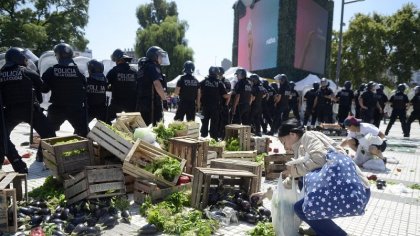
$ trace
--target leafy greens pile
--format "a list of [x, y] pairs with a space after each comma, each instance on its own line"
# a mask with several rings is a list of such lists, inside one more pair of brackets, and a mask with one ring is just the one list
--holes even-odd
[[163, 157], [149, 164], [145, 167], [145, 170], [154, 174], [159, 177], [161, 177], [168, 181], [173, 181], [175, 177], [180, 175], [182, 172], [180, 165], [180, 163], [177, 159], [167, 156], [163, 156]]
[[239, 143], [239, 138], [236, 138], [232, 137], [228, 139], [226, 143], [225, 149], [228, 151], [241, 151], [240, 142]]
[[226, 142], [224, 141], [216, 141], [216, 140], [212, 138], [211, 140], [210, 138], [209, 145], [209, 146], [216, 147], [224, 147], [226, 146]]
[[273, 226], [271, 222], [259, 222], [253, 229], [247, 232], [247, 235], [254, 236], [275, 236], [275, 234]]

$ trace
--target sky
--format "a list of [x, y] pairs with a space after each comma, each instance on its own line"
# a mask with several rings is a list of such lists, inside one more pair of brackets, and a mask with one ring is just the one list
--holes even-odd
[[[201, 74], [206, 75], [209, 67], [215, 65], [220, 66], [221, 62], [224, 58], [231, 60], [232, 56], [233, 30], [233, 11], [232, 6], [236, 0], [175, 0], [178, 7], [179, 19], [188, 21], [189, 27], [185, 37], [188, 41], [188, 45], [194, 50], [194, 61], [196, 68]], [[118, 48], [125, 49], [130, 48], [134, 48], [136, 32], [139, 26], [135, 13], [136, 9], [139, 5], [151, 2], [146, 0], [134, 1], [136, 0], [90, 0], [89, 11], [89, 23], [85, 29], [86, 37], [89, 41], [88, 48], [92, 49], [93, 57], [100, 60], [105, 59], [109, 59], [113, 51]], [[349, 4], [345, 4], [343, 21], [345, 25], [343, 29], [345, 30], [350, 19], [357, 13], [362, 13], [367, 14], [375, 12], [387, 15], [391, 15], [404, 5], [411, 2], [420, 7], [420, 0], [366, 0]], [[339, 29], [341, 10], [341, 0], [335, 0], [334, 13], [333, 28], [338, 31]]]

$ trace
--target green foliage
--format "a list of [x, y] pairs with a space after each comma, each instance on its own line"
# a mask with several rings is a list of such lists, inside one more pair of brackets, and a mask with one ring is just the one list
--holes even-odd
[[268, 222], [259, 222], [253, 229], [247, 232], [247, 235], [254, 236], [275, 236], [274, 228], [273, 227], [272, 223]]
[[216, 140], [212, 138], [211, 140], [210, 138], [209, 145], [209, 146], [218, 147], [224, 147], [226, 146], [226, 142], [224, 141], [216, 141]]
[[127, 134], [123, 132], [118, 130], [110, 125], [102, 121], [98, 121], [100, 122], [108, 128], [114, 132], [122, 138], [128, 141], [133, 141], [132, 137]]
[[40, 186], [36, 188], [32, 189], [32, 191], [28, 192], [28, 196], [37, 200], [43, 200], [48, 201], [48, 204], [51, 209], [55, 209], [56, 206], [61, 205], [65, 202], [64, 189], [62, 183], [52, 176], [48, 176], [45, 180], [43, 185]]
[[163, 156], [163, 157], [151, 163], [145, 167], [145, 170], [150, 172], [154, 174], [159, 177], [161, 177], [168, 181], [173, 181], [175, 177], [180, 175], [182, 172], [180, 165], [180, 162], [174, 158], [167, 156]]
[[[178, 19], [178, 14], [176, 2], [168, 2], [165, 0], [153, 0], [153, 3], [140, 5], [137, 9], [136, 16], [141, 27], [138, 29], [136, 38], [135, 51], [138, 56], [145, 56], [147, 49], [152, 46], [159, 46], [163, 49], [168, 52], [171, 64], [169, 67], [164, 67], [163, 70], [169, 80], [173, 79], [182, 72], [183, 63], [187, 60], [192, 60], [193, 56], [193, 50], [188, 47], [185, 37], [185, 33], [188, 28], [187, 22]], [[151, 14], [154, 8], [156, 14]]]
[[117, 209], [121, 211], [128, 210], [130, 206], [130, 203], [126, 197], [119, 196], [115, 196], [117, 197], [112, 198], [112, 205], [114, 205]]
[[239, 139], [237, 138], [232, 137], [228, 139], [226, 143], [225, 149], [228, 151], [241, 151], [240, 142], [239, 144]]
[[414, 184], [413, 184], [408, 187], [412, 189], [420, 190], [420, 184], [416, 184], [418, 183]]
[[264, 164], [264, 158], [269, 154], [265, 153], [263, 153], [258, 155], [257, 155], [255, 159], [255, 162], [259, 163]]
[[62, 155], [63, 157], [67, 157], [76, 156], [83, 154], [83, 153], [87, 153], [87, 149], [85, 148], [81, 148], [83, 149], [77, 149], [69, 151], [63, 152]]
[[53, 46], [62, 40], [80, 50], [85, 50], [88, 41], [84, 36], [84, 28], [88, 22], [88, 10], [89, 0], [38, 0], [34, 1], [16, 0], [6, 0], [0, 2], [0, 48], [6, 48], [14, 46], [32, 49], [36, 55], [48, 50], [52, 50]]
[[179, 121], [174, 121], [168, 125], [168, 128], [171, 128], [174, 132], [179, 131], [183, 131], [187, 130], [187, 124], [186, 126], [185, 122]]
[[163, 149], [167, 150], [169, 145], [169, 139], [174, 137], [175, 136], [175, 132], [174, 130], [170, 128], [166, 128], [163, 122], [159, 122], [156, 127], [153, 128], [153, 132], [155, 133], [157, 137], [156, 138], [157, 141]]

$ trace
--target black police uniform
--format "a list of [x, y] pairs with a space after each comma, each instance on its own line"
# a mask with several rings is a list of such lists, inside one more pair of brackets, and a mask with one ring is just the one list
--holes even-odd
[[355, 117], [357, 118], [361, 118], [361, 109], [359, 101], [360, 96], [363, 94], [364, 90], [357, 90], [357, 92], [356, 92], [354, 97], [355, 105], [355, 114], [356, 112]]
[[[221, 108], [219, 122], [219, 138], [224, 139], [225, 135], [225, 126], [229, 124], [230, 124], [231, 119], [230, 112], [230, 104], [225, 104], [227, 103], [223, 101], [221, 104]], [[228, 80], [223, 77], [222, 76], [221, 81], [224, 85], [227, 93], [229, 93], [231, 90], [231, 84]]]
[[287, 112], [286, 111], [287, 118], [288, 120], [288, 117], [291, 111], [292, 111], [295, 118], [296, 119], [300, 122], [299, 105], [298, 103], [299, 93], [294, 89], [290, 91], [289, 102], [289, 108]]
[[385, 104], [388, 102], [388, 97], [384, 94], [382, 90], [378, 89], [376, 93], [374, 94], [375, 98], [378, 102], [382, 110], [382, 113], [376, 106], [375, 109], [373, 123], [375, 126], [379, 128], [381, 120], [383, 119], [384, 113]]
[[210, 75], [200, 83], [201, 97], [202, 110], [202, 114], [204, 117], [202, 120], [202, 124], [200, 132], [202, 137], [207, 137], [209, 132], [208, 126], [210, 120], [210, 137], [217, 140], [219, 133], [219, 124], [220, 112], [221, 104], [224, 102], [223, 95], [227, 94], [226, 89], [223, 83], [219, 80], [218, 80], [216, 75]]
[[317, 112], [315, 107], [314, 106], [314, 102], [317, 96], [318, 92], [318, 90], [313, 88], [311, 89], [305, 93], [304, 97], [306, 100], [306, 107], [304, 115], [304, 125], [306, 125], [309, 120], [309, 117], [311, 117], [311, 125], [314, 126], [316, 122], [318, 112]]
[[375, 95], [372, 91], [368, 90], [367, 90], [361, 94], [360, 97], [361, 97], [363, 101], [363, 105], [368, 109], [361, 108], [360, 112], [361, 114], [362, 121], [366, 123], [373, 123], [375, 108], [377, 108], [377, 101]]
[[180, 88], [179, 97], [180, 101], [179, 102], [178, 108], [175, 115], [174, 120], [178, 120], [183, 121], [185, 114], [188, 121], [195, 121], [195, 115], [196, 101], [199, 88], [199, 83], [197, 79], [193, 75], [189, 74], [184, 74], [178, 81], [176, 86]]
[[44, 82], [42, 91], [45, 93], [51, 91], [50, 103], [51, 104], [48, 109], [48, 115], [47, 117], [54, 131], [58, 131], [66, 119], [74, 127], [74, 133], [81, 136], [86, 137], [88, 132], [86, 96], [86, 92], [87, 82], [85, 76], [81, 74], [77, 66], [74, 63], [69, 65], [63, 65], [57, 64], [52, 67], [48, 68], [42, 76]]
[[282, 120], [286, 120], [287, 118], [287, 113], [289, 109], [289, 103], [290, 89], [288, 83], [283, 83], [278, 89], [278, 95], [280, 95], [281, 96], [280, 101], [276, 104], [274, 104], [274, 116], [273, 128], [274, 129], [270, 130], [270, 134], [273, 134], [277, 132], [282, 122]]
[[316, 110], [318, 111], [318, 118], [319, 122], [324, 123], [332, 123], [332, 100], [329, 98], [324, 97], [333, 95], [333, 90], [328, 87], [321, 87], [317, 94], [318, 101]]
[[252, 96], [254, 96], [254, 99], [251, 105], [251, 118], [253, 131], [255, 135], [260, 136], [261, 136], [261, 127], [262, 113], [263, 107], [262, 109], [263, 97], [266, 93], [267, 95], [267, 90], [265, 89], [261, 83], [257, 84], [252, 85]]
[[147, 126], [151, 124], [155, 125], [163, 119], [163, 103], [153, 84], [154, 81], [159, 81], [162, 85], [163, 88], [165, 84], [163, 74], [162, 76], [160, 65], [150, 60], [145, 63], [144, 67], [139, 70], [139, 78], [138, 89], [139, 93], [138, 100], [139, 109], [144, 120]]
[[118, 64], [110, 70], [106, 76], [108, 82], [108, 86], [111, 85], [112, 97], [110, 106], [108, 112], [107, 116], [108, 116], [107, 122], [110, 123], [116, 117], [116, 113], [122, 112], [123, 111], [127, 112], [131, 112], [135, 111], [136, 106], [137, 90], [137, 86], [138, 80], [137, 75], [137, 71], [133, 68], [127, 63]]
[[250, 119], [250, 103], [252, 90], [252, 86], [249, 81], [248, 79], [244, 78], [245, 79], [240, 79], [236, 85], [234, 90], [236, 95], [240, 95], [239, 99], [233, 119], [233, 123], [238, 124], [249, 125], [251, 124]]
[[343, 89], [337, 93], [336, 98], [339, 98], [339, 107], [337, 116], [338, 120], [339, 123], [342, 124], [349, 114], [351, 110], [351, 108], [352, 102], [354, 98], [354, 94], [352, 90], [350, 89]]
[[[55, 136], [48, 121], [38, 103], [42, 101], [41, 91], [42, 81], [37, 73], [25, 67], [17, 65], [9, 67], [3, 67], [0, 72], [0, 87], [4, 112], [4, 122], [6, 130], [1, 130], [0, 140], [2, 145], [5, 138], [7, 142], [7, 157], [16, 172], [27, 172], [26, 166], [22, 161], [14, 145], [10, 140], [10, 133], [21, 122], [31, 123], [31, 114], [32, 116], [32, 126], [42, 138], [47, 138]], [[5, 151], [3, 146], [0, 151], [0, 164], [3, 163]], [[35, 96], [37, 99], [32, 99], [33, 93], [32, 89], [35, 89]], [[38, 151], [40, 153], [42, 151], [40, 147]], [[2, 136], [6, 133], [6, 137]]]
[[87, 87], [86, 91], [87, 93], [88, 115], [88, 123], [95, 118], [99, 120], [105, 121], [106, 117], [106, 93], [107, 81], [103, 73], [95, 73], [87, 78]]
[[413, 110], [408, 119], [407, 124], [407, 135], [409, 138], [410, 134], [411, 128], [411, 123], [417, 119], [419, 122], [420, 124], [420, 93], [418, 93], [414, 95], [410, 102], [412, 104], [413, 108]]
[[408, 133], [406, 129], [407, 128], [406, 123], [406, 108], [409, 101], [407, 95], [402, 92], [398, 91], [398, 92], [391, 96], [390, 101], [392, 109], [393, 108], [390, 119], [385, 132], [385, 135], [388, 135], [389, 132], [396, 119], [399, 118], [404, 135], [404, 137], [408, 137]]
[[271, 86], [267, 84], [267, 85], [263, 87], [266, 89], [267, 93], [266, 97], [263, 99], [262, 104], [262, 119], [263, 117], [261, 124], [263, 132], [263, 133], [267, 133], [267, 128], [269, 124], [270, 128], [274, 127], [273, 126], [273, 116], [274, 96], [274, 90]]

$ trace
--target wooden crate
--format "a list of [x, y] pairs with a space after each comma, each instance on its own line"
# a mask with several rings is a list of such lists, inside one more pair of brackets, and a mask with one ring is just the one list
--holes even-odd
[[280, 173], [285, 170], [286, 170], [286, 166], [285, 163], [291, 160], [291, 158], [295, 155], [291, 154], [273, 154], [265, 157], [264, 160], [265, 178], [268, 180], [278, 179], [280, 177]]
[[225, 151], [222, 153], [222, 157], [224, 158], [231, 159], [238, 159], [250, 161], [255, 161], [255, 159], [257, 155], [257, 151], [255, 150], [253, 151]]
[[[49, 168], [53, 175], [59, 178], [66, 178], [70, 174], [74, 174], [80, 172], [84, 167], [88, 165], [92, 165], [94, 161], [93, 150], [92, 142], [85, 138], [75, 135], [60, 137], [42, 139], [41, 144], [43, 151], [44, 161], [45, 165]], [[82, 149], [86, 150], [79, 154], [68, 156], [64, 156], [69, 152], [76, 150], [80, 150]], [[76, 139], [80, 141], [72, 143], [66, 144], [57, 144], [55, 143]]]
[[253, 136], [252, 138], [251, 136], [250, 149], [251, 150], [256, 150], [257, 152], [257, 154], [268, 153], [269, 151], [269, 146], [271, 141], [270, 138], [266, 137], [257, 137]]
[[14, 172], [2, 172], [0, 169], [0, 192], [1, 190], [10, 189], [15, 189], [16, 191], [15, 196], [16, 194], [16, 200], [19, 201], [27, 201], [28, 199], [28, 191], [27, 178], [27, 174], [21, 174]]
[[230, 125], [226, 125], [225, 128], [225, 138], [226, 142], [229, 138], [238, 138], [239, 140], [241, 151], [247, 151], [251, 150], [250, 146], [251, 138], [251, 126], [241, 125], [236, 124], [232, 124]]
[[154, 175], [154, 174], [144, 170], [144, 167], [153, 161], [164, 156], [169, 156], [176, 159], [180, 161], [180, 167], [182, 171], [187, 161], [172, 154], [154, 146], [142, 140], [138, 139], [128, 154], [126, 159], [124, 160], [123, 169], [124, 173], [128, 174], [136, 178], [141, 178], [157, 183], [161, 187], [171, 187], [175, 186], [178, 180], [179, 176], [176, 176], [173, 181], [168, 181], [163, 178]]
[[94, 162], [93, 160], [94, 165], [101, 165], [118, 164], [122, 164], [122, 161], [106, 149], [100, 146], [98, 143], [94, 142], [93, 143], [93, 156]]
[[136, 178], [127, 174], [124, 174], [124, 180], [126, 188], [126, 193], [133, 193], [134, 191], [134, 187]]
[[208, 151], [207, 156], [207, 165], [204, 167], [209, 167], [212, 160], [218, 159], [217, 153], [214, 151]]
[[207, 159], [209, 142], [204, 140], [197, 140], [190, 138], [182, 137], [184, 138], [171, 138], [169, 141], [169, 152], [176, 156], [186, 160], [185, 171], [186, 173], [191, 174], [194, 167], [206, 167], [207, 163]]
[[221, 147], [217, 146], [210, 146], [209, 144], [208, 150], [211, 151], [215, 151], [217, 154], [217, 158], [223, 158], [222, 153], [224, 152], [224, 148], [222, 145]]
[[13, 233], [17, 232], [18, 227], [17, 218], [17, 207], [16, 190], [14, 189], [3, 189], [1, 190], [0, 191], [0, 234], [5, 233]]
[[140, 128], [147, 127], [140, 113], [141, 112], [132, 112], [130, 113], [117, 113], [117, 117], [116, 121], [112, 126], [118, 130], [123, 132], [126, 133], [132, 137], [133, 137], [135, 129]]
[[214, 159], [216, 160], [212, 160], [210, 166], [211, 168], [228, 169], [243, 170], [248, 171], [256, 175], [257, 177], [257, 181], [252, 182], [251, 191], [254, 192], [259, 192], [261, 188], [262, 166], [262, 164], [260, 163], [255, 162], [238, 160], [230, 159]]
[[193, 172], [194, 177], [193, 181], [192, 190], [191, 206], [197, 209], [203, 210], [208, 204], [209, 192], [210, 188], [213, 187], [230, 186], [233, 188], [239, 188], [245, 190], [249, 196], [252, 194], [252, 186], [254, 181], [257, 181], [257, 176], [251, 172], [240, 170], [227, 169], [205, 168], [195, 168]]
[[133, 141], [129, 141], [123, 138], [113, 131], [100, 121], [98, 121], [88, 134], [88, 138], [89, 138], [96, 142], [101, 146], [119, 158], [123, 161], [133, 146]]
[[192, 184], [191, 182], [189, 183], [184, 184], [166, 188], [159, 188], [155, 183], [147, 181], [148, 180], [143, 180], [137, 179], [134, 185], [134, 190], [133, 197], [135, 202], [139, 204], [141, 204], [145, 201], [146, 197], [150, 197], [153, 203], [164, 200], [167, 197], [172, 194], [176, 192], [191, 190]]
[[86, 166], [84, 170], [78, 174], [74, 176], [70, 176], [70, 179], [64, 181], [64, 193], [67, 200], [67, 204], [71, 204], [79, 201], [85, 199], [90, 199], [108, 197], [120, 195], [124, 195], [126, 192], [124, 175], [122, 170], [121, 165], [105, 165], [101, 166]]
[[199, 123], [191, 122], [184, 122], [187, 128], [186, 130], [178, 131], [175, 132], [175, 137], [186, 137], [195, 139], [199, 139], [198, 138], [200, 134], [200, 125]]

